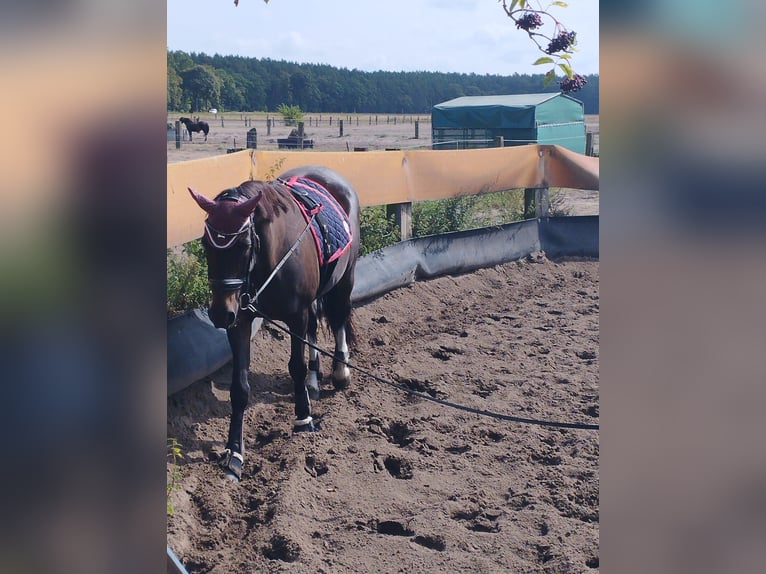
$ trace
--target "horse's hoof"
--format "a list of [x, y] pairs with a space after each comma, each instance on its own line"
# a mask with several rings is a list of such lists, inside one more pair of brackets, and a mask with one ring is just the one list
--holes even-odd
[[333, 385], [336, 390], [344, 390], [348, 388], [350, 382], [350, 378], [337, 379], [333, 376], [332, 381]]
[[301, 421], [297, 421], [293, 428], [293, 433], [312, 432], [318, 432], [319, 430], [318, 424], [310, 417], [306, 417], [308, 418]]
[[235, 482], [239, 482], [241, 478], [243, 462], [243, 458], [241, 454], [234, 452], [227, 448], [220, 456], [219, 464], [225, 471], [226, 478]]
[[315, 401], [319, 400], [320, 396], [320, 391], [318, 387], [314, 388], [315, 387], [307, 387], [307, 389], [310, 400]]

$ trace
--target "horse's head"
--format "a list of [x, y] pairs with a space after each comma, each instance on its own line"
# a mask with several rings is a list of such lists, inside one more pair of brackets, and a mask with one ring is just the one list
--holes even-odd
[[259, 189], [255, 196], [248, 198], [240, 196], [238, 189], [224, 191], [213, 201], [188, 187], [190, 193], [199, 206], [209, 215], [206, 220], [202, 244], [206, 255], [211, 296], [209, 315], [215, 327], [228, 329], [235, 324], [240, 305], [240, 294], [247, 292], [251, 272], [255, 263], [257, 237], [253, 227], [252, 214], [263, 194]]

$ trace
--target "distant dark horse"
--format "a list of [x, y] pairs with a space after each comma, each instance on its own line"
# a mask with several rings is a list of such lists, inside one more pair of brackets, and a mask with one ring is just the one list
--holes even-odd
[[209, 132], [209, 126], [207, 122], [203, 121], [194, 121], [189, 118], [185, 117], [180, 117], [179, 121], [184, 124], [189, 134], [190, 141], [192, 141], [192, 132], [203, 132], [205, 136], [205, 141], [207, 141], [207, 136]]
[[272, 181], [247, 181], [234, 188], [225, 190], [211, 200], [188, 188], [195, 201], [208, 214], [202, 241], [207, 260], [211, 297], [209, 316], [216, 327], [226, 329], [233, 356], [231, 395], [232, 411], [228, 438], [221, 462], [230, 478], [240, 479], [243, 460], [243, 415], [249, 400], [248, 372], [250, 363], [251, 322], [260, 315], [285, 322], [292, 333], [289, 372], [294, 382], [295, 404], [294, 432], [315, 431], [309, 398], [318, 399], [321, 378], [318, 352], [310, 346], [308, 366], [305, 357], [305, 344], [297, 336], [316, 342], [318, 319], [325, 318], [336, 337], [332, 377], [335, 388], [344, 389], [351, 379], [348, 367], [337, 359], [348, 361], [348, 344], [354, 342], [350, 319], [354, 273], [359, 247], [359, 205], [355, 191], [342, 176], [323, 166], [305, 166], [290, 170]]

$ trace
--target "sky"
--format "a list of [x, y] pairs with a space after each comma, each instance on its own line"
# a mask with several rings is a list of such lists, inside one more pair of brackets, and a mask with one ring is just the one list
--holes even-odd
[[[237, 7], [232, 0], [167, 0], [167, 44], [169, 50], [283, 60], [300, 63], [325, 64], [336, 67], [366, 71], [424, 71], [508, 75], [545, 73], [551, 65], [532, 66], [532, 62], [543, 55], [523, 31], [517, 29], [498, 0], [272, 0], [240, 0]], [[599, 7], [598, 0], [569, 0], [566, 8], [554, 7], [549, 10], [569, 29], [577, 32], [578, 50], [571, 59], [574, 70], [582, 75], [599, 73]]]

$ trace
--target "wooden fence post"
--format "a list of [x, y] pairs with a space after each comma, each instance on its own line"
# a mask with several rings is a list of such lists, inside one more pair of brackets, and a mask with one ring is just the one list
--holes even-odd
[[257, 149], [257, 128], [251, 128], [247, 133], [247, 141], [246, 148]]
[[180, 149], [181, 147], [181, 134], [180, 121], [176, 120], [175, 123], [175, 143], [176, 149]]
[[586, 132], [586, 140], [585, 155], [590, 156], [594, 155], [593, 154], [593, 132]]
[[395, 223], [400, 229], [400, 240], [403, 241], [412, 238], [412, 203], [410, 202], [386, 205], [386, 212], [388, 218], [393, 212]]
[[542, 188], [537, 188], [536, 193], [536, 199], [535, 212], [537, 217], [547, 217], [549, 209], [549, 187], [544, 187]]
[[495, 147], [504, 147], [504, 136], [495, 136], [494, 141]]
[[298, 136], [297, 136], [300, 143], [299, 149], [303, 149], [303, 144], [305, 132], [304, 131], [304, 126], [305, 128], [304, 122], [298, 122], [297, 126], [298, 132]]
[[267, 123], [266, 121], [267, 127], [267, 136], [272, 134], [271, 133], [272, 122], [271, 118], [267, 118]]
[[224, 118], [225, 117], [221, 116], [221, 127], [224, 127]]
[[415, 120], [414, 124], [415, 126], [415, 139], [419, 139], [419, 120]]
[[343, 119], [339, 119], [338, 121], [339, 125], [339, 137], [342, 137], [344, 134], [344, 121]]
[[547, 217], [549, 209], [549, 187], [541, 187], [539, 188], [525, 188], [524, 203], [524, 219]]

